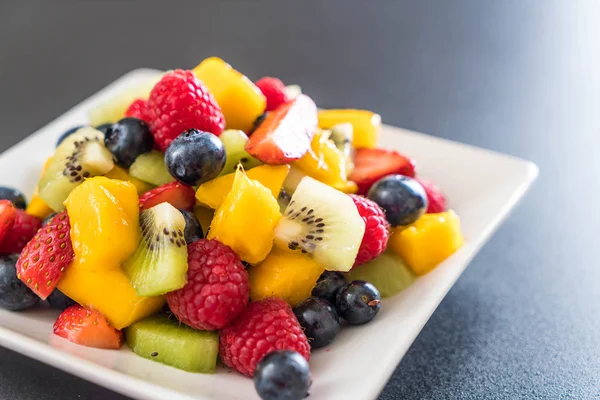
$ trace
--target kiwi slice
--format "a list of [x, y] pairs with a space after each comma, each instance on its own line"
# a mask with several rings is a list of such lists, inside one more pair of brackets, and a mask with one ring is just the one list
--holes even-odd
[[238, 164], [241, 164], [244, 169], [247, 170], [262, 164], [259, 160], [251, 156], [245, 149], [246, 142], [248, 141], [248, 136], [243, 131], [230, 129], [231, 130], [225, 130], [219, 137], [223, 144], [226, 154], [226, 162], [224, 167], [219, 176], [229, 174], [234, 172]]
[[67, 137], [57, 148], [47, 168], [40, 179], [38, 186], [38, 195], [55, 211], [61, 211], [64, 207], [63, 203], [73, 189], [82, 183], [84, 179], [93, 176], [102, 175], [113, 169], [114, 165], [111, 153], [104, 147], [104, 134], [91, 127], [83, 127]]
[[374, 259], [364, 264], [355, 267], [345, 275], [349, 281], [356, 280], [363, 280], [372, 283], [379, 291], [382, 297], [390, 297], [405, 289], [413, 283], [416, 278], [414, 274], [406, 265], [400, 257], [389, 251], [388, 250]]
[[333, 126], [330, 131], [331, 132], [329, 137], [338, 149], [344, 154], [346, 167], [346, 174], [349, 176], [352, 172], [354, 168], [354, 149], [352, 145], [353, 139], [353, 127], [351, 123], [341, 123]]
[[135, 323], [125, 329], [126, 342], [133, 352], [142, 357], [190, 372], [211, 373], [215, 372], [219, 343], [217, 332], [199, 331], [182, 324], [174, 317], [164, 314], [160, 314]]
[[276, 227], [274, 243], [279, 248], [302, 252], [312, 257], [325, 269], [337, 271], [347, 271], [352, 268], [365, 230], [365, 224], [351, 198], [345, 194], [327, 185], [309, 177], [304, 177], [298, 185], [280, 221]]
[[165, 202], [157, 205], [140, 213], [141, 240], [134, 254], [124, 263], [122, 267], [126, 275], [139, 296], [156, 296], [181, 288], [186, 284], [188, 264], [187, 259], [187, 247], [184, 235], [185, 220], [181, 212], [170, 204]]
[[129, 174], [133, 177], [156, 186], [160, 186], [175, 180], [170, 174], [165, 164], [164, 158], [164, 154], [155, 150], [148, 153], [145, 153], [138, 156], [130, 167]]

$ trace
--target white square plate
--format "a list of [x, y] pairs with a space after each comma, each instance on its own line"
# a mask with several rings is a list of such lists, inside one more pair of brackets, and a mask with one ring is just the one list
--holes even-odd
[[[345, 328], [329, 348], [315, 351], [310, 362], [314, 380], [310, 400], [375, 399], [396, 366], [437, 306], [477, 252], [516, 204], [537, 176], [538, 170], [533, 163], [497, 153], [392, 127], [384, 126], [379, 143], [383, 147], [396, 149], [416, 159], [420, 173], [438, 183], [448, 195], [450, 205], [461, 217], [466, 243], [459, 251], [430, 273], [420, 278], [404, 292], [384, 301], [381, 311], [373, 322], [361, 327]], [[220, 367], [215, 375], [191, 374], [138, 357], [125, 346], [120, 351], [98, 350], [75, 345], [52, 334], [52, 325], [58, 313], [50, 310], [36, 310], [20, 313], [0, 310], [0, 345], [121, 393], [136, 398], [163, 400], [219, 399], [224, 400], [258, 399], [251, 380]], [[18, 188], [29, 194], [33, 192], [43, 162], [52, 153], [58, 136], [70, 127], [87, 122], [87, 111], [96, 104], [106, 100], [128, 87], [157, 76], [157, 71], [141, 69], [132, 71], [4, 153], [0, 157], [0, 184]], [[370, 365], [367, 369], [356, 368], [357, 365]], [[13, 168], [25, 163], [25, 168]]]

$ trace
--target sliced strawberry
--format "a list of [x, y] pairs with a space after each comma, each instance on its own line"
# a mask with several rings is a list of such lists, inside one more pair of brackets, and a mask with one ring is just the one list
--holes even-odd
[[79, 305], [73, 305], [65, 310], [58, 318], [54, 324], [53, 333], [74, 343], [85, 346], [106, 349], [119, 349], [123, 340], [123, 336], [122, 332], [112, 327], [104, 316], [98, 311], [87, 309]]
[[25, 246], [16, 264], [17, 276], [24, 283], [35, 293], [44, 300], [54, 291], [63, 272], [70, 264], [74, 257], [70, 236], [70, 225], [67, 212], [63, 211], [52, 218], [48, 224], [39, 230], [32, 240]]
[[195, 205], [195, 191], [189, 186], [184, 185], [178, 182], [171, 182], [144, 193], [139, 200], [139, 205], [142, 210], [154, 207], [156, 205], [164, 202], [168, 202], [176, 208], [191, 211]]
[[13, 226], [16, 216], [16, 210], [13, 203], [8, 200], [0, 200], [0, 242], [1, 242]]
[[358, 188], [358, 194], [362, 195], [366, 195], [370, 187], [378, 180], [386, 176], [396, 174], [404, 175], [410, 177], [415, 177], [415, 165], [412, 159], [408, 158], [393, 150], [379, 149], [360, 148], [356, 150], [354, 162], [354, 169], [349, 179], [357, 184]]
[[300, 158], [308, 151], [318, 123], [317, 110], [315, 103], [307, 95], [299, 95], [296, 99], [280, 106], [273, 111], [268, 113], [265, 119], [253, 132], [245, 147], [247, 152], [266, 164], [285, 164]]
[[20, 253], [25, 246], [33, 237], [41, 226], [42, 222], [40, 219], [34, 216], [27, 214], [24, 210], [16, 209], [15, 219], [13, 225], [0, 244], [0, 254], [11, 254]]
[[427, 213], [439, 213], [443, 212], [447, 210], [447, 203], [446, 198], [444, 194], [440, 188], [434, 183], [420, 178], [415, 179], [422, 185], [427, 195], [428, 201], [428, 206]]

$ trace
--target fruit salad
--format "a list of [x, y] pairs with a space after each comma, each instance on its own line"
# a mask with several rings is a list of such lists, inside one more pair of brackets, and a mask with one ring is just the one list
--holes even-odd
[[306, 396], [311, 380], [309, 364], [311, 353], [335, 344], [336, 335], [347, 326], [370, 323], [387, 305], [383, 298], [394, 296], [455, 252], [463, 243], [458, 215], [449, 208], [443, 191], [434, 183], [420, 176], [415, 161], [405, 154], [376, 146], [382, 118], [372, 111], [348, 109], [322, 110], [297, 86], [285, 86], [278, 78], [264, 77], [255, 82], [214, 56], [190, 70], [171, 70], [91, 110], [88, 122], [62, 133], [41, 172], [36, 191], [27, 203], [24, 193], [12, 188], [0, 188], [0, 307], [17, 312], [46, 304], [61, 311], [53, 327], [54, 334], [79, 345], [112, 350], [125, 345], [141, 357], [192, 373], [214, 373], [218, 362], [253, 379], [258, 393], [263, 399], [300, 399]]

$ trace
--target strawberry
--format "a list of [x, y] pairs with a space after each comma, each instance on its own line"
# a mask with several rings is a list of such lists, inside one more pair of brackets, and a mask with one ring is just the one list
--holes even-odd
[[444, 194], [441, 190], [435, 183], [419, 178], [415, 179], [422, 185], [427, 195], [428, 201], [428, 206], [427, 213], [441, 213], [447, 210], [447, 203], [446, 198]]
[[265, 111], [273, 111], [281, 105], [285, 103], [290, 100], [287, 95], [285, 86], [282, 81], [277, 78], [271, 77], [264, 77], [254, 83], [261, 91], [266, 98], [267, 102], [266, 109]]
[[7, 200], [0, 200], [0, 243], [11, 229], [14, 223], [16, 216], [16, 210], [14, 205], [11, 201]]
[[104, 316], [98, 311], [87, 309], [79, 305], [73, 305], [65, 310], [58, 318], [54, 324], [53, 331], [55, 335], [62, 337], [74, 343], [85, 346], [106, 349], [119, 349], [123, 340], [123, 336], [122, 332], [112, 327]]
[[32, 240], [27, 243], [16, 264], [17, 277], [44, 301], [55, 289], [61, 276], [73, 259], [74, 255], [70, 238], [70, 227], [69, 218], [65, 210], [51, 219], [49, 223], [39, 230]]
[[15, 254], [20, 252], [33, 237], [41, 226], [42, 222], [39, 218], [28, 214], [24, 211], [19, 209], [15, 209], [15, 217], [13, 225], [0, 244], [0, 254]]
[[191, 211], [194, 207], [196, 202], [194, 189], [189, 186], [184, 185], [178, 182], [170, 182], [147, 192], [142, 195], [139, 200], [139, 206], [141, 210], [151, 208], [160, 203], [167, 202], [174, 206], [176, 208]]
[[275, 110], [268, 113], [264, 120], [253, 132], [245, 147], [246, 151], [254, 157], [267, 164], [285, 164], [300, 158], [308, 151], [318, 123], [317, 108], [312, 99], [305, 95], [299, 95], [296, 99], [282, 105]]
[[415, 165], [413, 160], [393, 150], [379, 149], [360, 148], [356, 150], [354, 162], [354, 169], [349, 179], [357, 184], [358, 188], [358, 194], [367, 196], [366, 195], [373, 183], [386, 176], [396, 174], [404, 175], [410, 177], [415, 177]]

